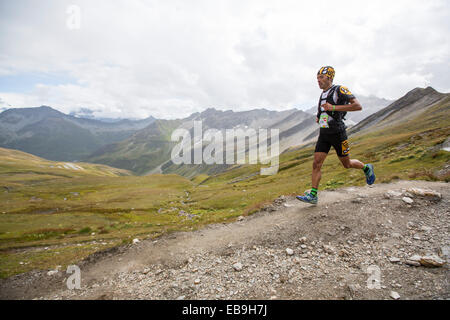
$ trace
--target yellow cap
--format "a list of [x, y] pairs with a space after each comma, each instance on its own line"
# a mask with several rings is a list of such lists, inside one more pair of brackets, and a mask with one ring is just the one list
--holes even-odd
[[318, 75], [320, 74], [324, 74], [329, 78], [332, 80], [333, 80], [335, 75], [335, 71], [333, 67], [329, 66], [327, 66], [320, 68], [320, 70], [318, 71]]

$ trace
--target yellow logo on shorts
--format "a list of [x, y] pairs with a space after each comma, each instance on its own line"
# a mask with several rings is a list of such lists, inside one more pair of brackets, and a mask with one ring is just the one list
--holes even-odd
[[346, 140], [342, 142], [342, 154], [344, 155], [348, 155], [350, 150], [349, 149], [348, 140]]

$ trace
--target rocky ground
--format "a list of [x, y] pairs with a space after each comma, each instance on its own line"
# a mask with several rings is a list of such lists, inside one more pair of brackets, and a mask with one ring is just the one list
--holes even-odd
[[400, 181], [392, 184], [377, 184], [373, 186], [347, 188], [319, 193], [320, 205], [312, 206], [300, 202], [293, 197], [281, 197], [272, 205], [249, 217], [241, 217], [235, 223], [212, 225], [196, 232], [182, 232], [164, 236], [155, 241], [142, 241], [107, 252], [97, 254], [78, 264], [81, 270], [81, 289], [68, 290], [66, 283], [69, 276], [65, 271], [32, 272], [0, 281], [0, 299], [29, 299], [450, 299], [449, 270], [450, 190], [447, 183], [416, 181]]

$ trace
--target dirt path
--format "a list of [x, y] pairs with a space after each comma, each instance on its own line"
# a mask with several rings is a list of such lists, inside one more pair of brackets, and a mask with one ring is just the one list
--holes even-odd
[[[356, 187], [320, 192], [320, 203], [316, 207], [304, 204], [292, 197], [283, 197], [271, 208], [230, 224], [216, 224], [194, 232], [181, 232], [164, 236], [156, 241], [145, 241], [107, 253], [99, 254], [80, 264], [82, 283], [82, 290], [68, 290], [66, 284], [67, 275], [64, 271], [50, 276], [43, 272], [35, 272], [14, 277], [0, 282], [0, 298], [89, 299], [389, 299], [392, 291], [398, 292], [401, 299], [421, 299], [450, 298], [448, 264], [435, 268], [407, 265], [406, 260], [414, 255], [439, 255], [444, 260], [448, 259], [450, 216], [449, 206], [450, 190], [447, 183], [416, 181], [400, 181], [392, 184], [377, 184], [372, 187]], [[442, 197], [406, 194], [408, 188], [428, 189], [440, 193]], [[379, 278], [378, 287], [368, 289], [368, 277]], [[402, 199], [406, 195], [414, 200], [409, 205]], [[388, 191], [398, 192], [387, 196]]]

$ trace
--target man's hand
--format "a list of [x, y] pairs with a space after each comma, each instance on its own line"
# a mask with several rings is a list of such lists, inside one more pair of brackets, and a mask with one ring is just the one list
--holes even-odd
[[354, 99], [350, 99], [350, 104], [336, 106], [336, 104], [333, 109], [333, 105], [328, 103], [328, 102], [321, 105], [322, 109], [323, 107], [325, 111], [357, 111], [362, 110], [362, 109], [361, 105], [357, 99], [356, 98]]
[[334, 110], [333, 110], [333, 106], [327, 102], [328, 103], [326, 103], [320, 106], [326, 111], [336, 111]]
[[316, 123], [319, 123], [319, 119], [320, 118], [316, 117]]
[[322, 105], [321, 107], [326, 111], [358, 111], [362, 110], [362, 107], [358, 100], [355, 98], [349, 100], [350, 104], [344, 105], [335, 105], [333, 109], [333, 105], [329, 104], [328, 102]]

